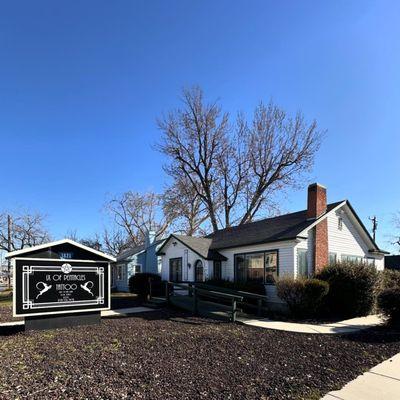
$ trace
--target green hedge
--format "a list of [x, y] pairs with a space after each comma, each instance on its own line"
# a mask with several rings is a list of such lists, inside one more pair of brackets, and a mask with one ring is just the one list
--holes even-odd
[[400, 326], [400, 271], [394, 270], [385, 270], [380, 272], [376, 291], [376, 299], [377, 311], [381, 313], [388, 318], [388, 322], [393, 325]]
[[139, 273], [132, 275], [129, 279], [129, 291], [132, 293], [136, 293], [140, 297], [146, 299], [150, 296], [150, 286], [149, 279], [151, 282], [151, 287], [152, 295], [159, 296], [165, 294], [165, 286], [161, 280], [161, 278], [159, 275], [151, 273]]
[[400, 326], [400, 287], [396, 288], [391, 288], [385, 289], [380, 292], [377, 297], [377, 306], [379, 311], [388, 318], [388, 322], [393, 325]]
[[323, 313], [328, 316], [348, 318], [363, 316], [368, 315], [371, 311], [373, 307], [375, 298], [375, 288], [378, 276], [374, 267], [366, 264], [358, 264], [343, 262], [327, 266], [314, 277], [329, 283], [329, 291], [323, 302]]
[[315, 316], [319, 310], [323, 299], [329, 291], [329, 285], [327, 282], [316, 279], [298, 278], [296, 279], [287, 277], [279, 279], [276, 284], [278, 297], [279, 297], [286, 302], [293, 317], [302, 318]]

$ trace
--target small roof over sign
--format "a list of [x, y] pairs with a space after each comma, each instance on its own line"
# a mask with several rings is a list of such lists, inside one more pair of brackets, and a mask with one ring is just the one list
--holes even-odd
[[74, 246], [80, 249], [112, 262], [116, 261], [115, 257], [112, 256], [105, 253], [84, 245], [80, 243], [74, 241], [70, 239], [63, 239], [56, 241], [47, 243], [35, 246], [25, 248], [21, 250], [17, 250], [6, 254], [6, 258], [22, 257], [26, 256], [30, 253], [34, 253], [42, 250], [42, 251], [62, 245], [67, 245]]

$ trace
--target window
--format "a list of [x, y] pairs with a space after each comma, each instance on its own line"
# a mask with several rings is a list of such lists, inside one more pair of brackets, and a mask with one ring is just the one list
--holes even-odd
[[240, 282], [254, 281], [264, 283], [274, 283], [278, 276], [278, 250], [273, 250], [275, 251], [239, 254], [235, 255], [235, 280]]
[[366, 259], [366, 263], [369, 265], [375, 266], [375, 259], [370, 257], [367, 257]]
[[274, 284], [278, 277], [278, 251], [273, 251], [271, 252], [266, 252], [265, 255], [265, 283]]
[[343, 254], [341, 255], [341, 259], [343, 262], [356, 263], [363, 263], [364, 261], [364, 257], [360, 256], [351, 255]]
[[221, 261], [214, 261], [214, 268], [213, 272], [214, 276], [214, 279], [219, 280], [223, 279], [222, 278], [222, 270]]
[[332, 265], [336, 263], [337, 261], [337, 254], [333, 252], [329, 252], [329, 264]]
[[341, 230], [343, 229], [343, 220], [340, 216], [338, 219], [338, 229]]
[[135, 274], [140, 273], [141, 273], [141, 266], [142, 265], [138, 264], [134, 266], [134, 272]]
[[118, 265], [117, 268], [117, 280], [123, 280], [124, 278], [124, 265]]
[[297, 252], [298, 273], [301, 276], [307, 277], [308, 275], [308, 269], [307, 250], [305, 249], [298, 249]]
[[173, 258], [169, 260], [170, 268], [170, 280], [174, 282], [181, 282], [182, 280], [182, 258]]

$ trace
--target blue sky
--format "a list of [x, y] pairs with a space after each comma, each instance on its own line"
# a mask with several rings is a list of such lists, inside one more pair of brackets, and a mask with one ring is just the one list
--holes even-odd
[[[76, 229], [81, 236], [89, 235], [102, 228], [101, 208], [108, 194], [130, 190], [161, 190], [167, 179], [161, 169], [164, 159], [151, 148], [160, 135], [155, 122], [156, 117], [179, 104], [179, 92], [183, 86], [198, 84], [203, 87], [209, 100], [219, 98], [226, 109], [233, 113], [240, 109], [249, 114], [260, 99], [273, 100], [291, 113], [301, 109], [308, 119], [316, 118], [320, 126], [328, 131], [309, 180], [326, 184], [330, 201], [348, 198], [366, 223], [368, 215], [377, 214], [379, 221], [378, 243], [389, 250], [388, 237], [392, 232], [391, 216], [399, 208], [400, 134], [397, 120], [400, 103], [400, 7], [398, 1], [183, 1], [35, 1], [2, 2], [0, 9], [0, 130], [3, 176], [1, 188], [0, 209], [26, 208], [48, 213], [48, 226], [55, 237], [60, 238], [69, 230]], [[290, 193], [282, 204], [283, 210], [292, 211], [305, 208], [306, 189]]]

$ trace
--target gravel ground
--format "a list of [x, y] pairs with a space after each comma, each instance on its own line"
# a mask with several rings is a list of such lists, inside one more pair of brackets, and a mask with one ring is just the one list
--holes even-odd
[[12, 303], [10, 302], [0, 302], [0, 323], [4, 322], [8, 322], [20, 320], [23, 320], [23, 318], [14, 318], [12, 315]]
[[6, 336], [0, 336], [2, 363], [0, 378], [0, 399], [191, 399], [317, 399], [323, 394], [334, 389], [338, 389], [364, 371], [400, 351], [400, 332], [386, 332], [383, 328], [348, 336], [310, 335], [268, 330], [193, 317], [180, 311], [160, 310], [127, 318], [103, 320], [100, 326], [81, 327], [49, 331], [21, 332]]
[[[134, 307], [142, 305], [142, 303], [135, 295], [122, 293], [120, 294], [113, 294], [111, 298], [111, 309]], [[2, 300], [4, 301], [0, 301], [0, 322], [9, 322], [14, 321], [23, 320], [23, 318], [16, 318], [12, 316], [12, 301], [6, 301]]]

